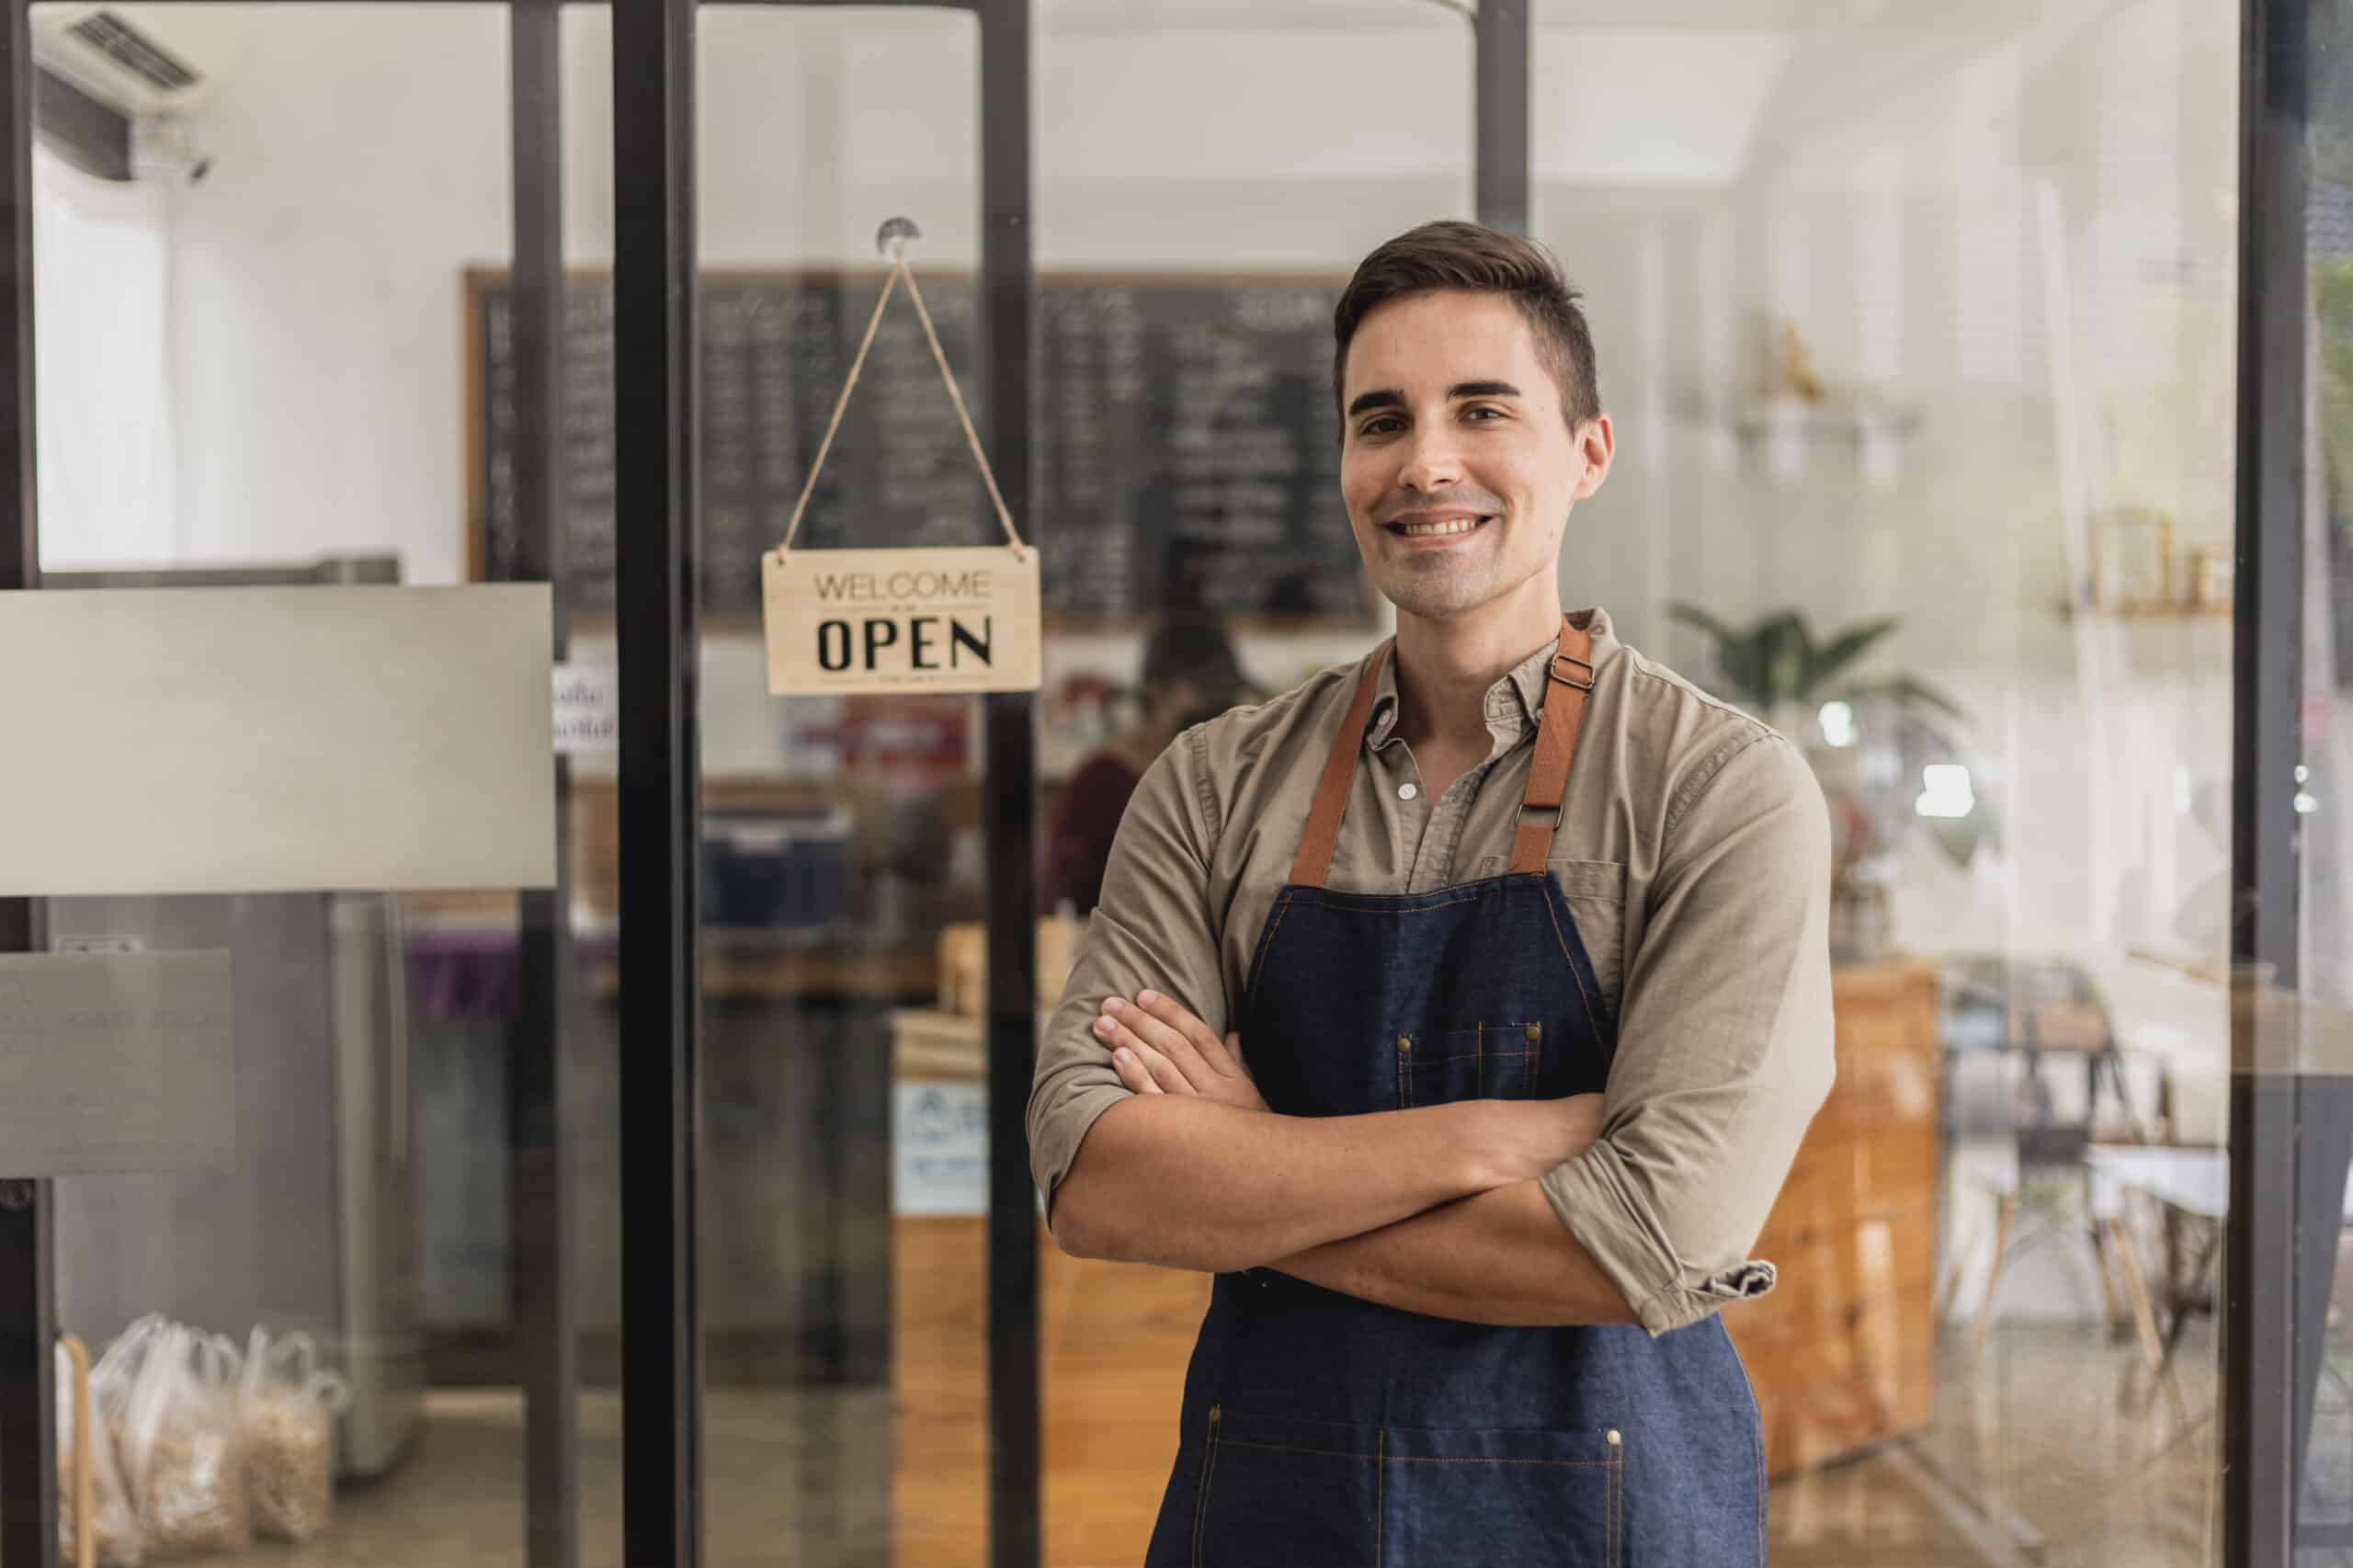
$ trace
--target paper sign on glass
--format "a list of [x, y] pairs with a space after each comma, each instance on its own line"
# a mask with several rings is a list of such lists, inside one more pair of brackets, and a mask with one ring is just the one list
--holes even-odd
[[237, 1104], [233, 1039], [234, 994], [229, 952], [203, 951], [0, 955], [0, 1176], [26, 1178], [104, 1173], [230, 1170], [236, 1163]]
[[1037, 551], [1024, 545], [947, 549], [770, 551], [762, 557], [769, 691], [773, 696], [1036, 691], [1041, 683], [1040, 568]]

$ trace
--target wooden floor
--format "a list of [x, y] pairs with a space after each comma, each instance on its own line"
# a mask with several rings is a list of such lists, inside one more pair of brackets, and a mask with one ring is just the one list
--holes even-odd
[[[2206, 1545], [2215, 1474], [2211, 1454], [2212, 1336], [2201, 1324], [2186, 1348], [2179, 1399], [2148, 1404], [2134, 1350], [2085, 1328], [2004, 1326], [1994, 1336], [1982, 1369], [1972, 1372], [1965, 1333], [1946, 1335], [1938, 1419], [1920, 1440], [1775, 1488], [1771, 1526], [1774, 1568], [2202, 1568], [2220, 1560]], [[892, 1560], [891, 1400], [884, 1390], [822, 1392], [719, 1389], [710, 1392], [707, 1428], [707, 1561], [715, 1568], [882, 1568]], [[267, 1548], [220, 1562], [295, 1568], [523, 1568], [517, 1402], [510, 1393], [437, 1393], [421, 1440], [401, 1468], [381, 1482], [347, 1491], [330, 1536], [306, 1548]], [[583, 1400], [582, 1513], [584, 1568], [619, 1568], [619, 1410], [609, 1394]], [[2313, 1471], [2329, 1517], [2353, 1517], [2353, 1424], [2340, 1386], [2324, 1387]]]

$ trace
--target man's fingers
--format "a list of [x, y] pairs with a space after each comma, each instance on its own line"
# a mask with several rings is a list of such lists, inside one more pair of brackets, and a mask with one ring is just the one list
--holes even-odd
[[1119, 1051], [1124, 1049], [1142, 1063], [1151, 1081], [1162, 1091], [1177, 1094], [1193, 1094], [1198, 1092], [1181, 1072], [1161, 1052], [1141, 1039], [1122, 1022], [1108, 1016], [1098, 1019], [1097, 1032], [1103, 1043], [1113, 1051], [1116, 1064]]
[[[1173, 1063], [1190, 1084], [1199, 1075], [1215, 1071], [1182, 1031], [1139, 1006], [1115, 997], [1105, 1000], [1104, 1015], [1130, 1031], [1140, 1041]], [[1206, 1078], [1195, 1086], [1206, 1087]]]
[[1113, 1056], [1114, 1066], [1123, 1085], [1132, 1092], [1141, 1095], [1158, 1095], [1164, 1093], [1131, 1051], [1121, 1047]]
[[1233, 1063], [1235, 1070], [1245, 1076], [1250, 1075], [1250, 1071], [1243, 1053], [1241, 1038], [1238, 1032], [1230, 1032], [1224, 1039], [1223, 1045]]
[[1214, 1070], [1230, 1075], [1234, 1070], [1234, 1062], [1215, 1033], [1188, 1008], [1164, 994], [1147, 990], [1138, 994], [1137, 1005], [1149, 1016], [1177, 1035], [1204, 1062]]

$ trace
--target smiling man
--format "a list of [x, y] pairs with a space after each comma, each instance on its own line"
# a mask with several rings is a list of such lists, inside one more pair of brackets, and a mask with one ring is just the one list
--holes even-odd
[[1772, 1266], [1747, 1256], [1832, 1074], [1825, 811], [1807, 765], [1789, 743], [1620, 642], [1600, 609], [1562, 612], [1558, 550], [1575, 506], [1603, 485], [1615, 450], [1584, 315], [1548, 253], [1522, 238], [1449, 222], [1399, 236], [1364, 260], [1335, 311], [1344, 498], [1360, 552], [1398, 617], [1394, 642], [1276, 699], [1187, 731], [1149, 769], [1122, 822], [1086, 942], [1042, 1044], [1028, 1119], [1034, 1173], [1066, 1251], [1217, 1274], [1187, 1381], [1177, 1456], [1146, 1565], [1409, 1568], [1467, 1563], [1750, 1568], [1764, 1562], [1765, 1478], [1756, 1403], [1716, 1309], [1772, 1287]]

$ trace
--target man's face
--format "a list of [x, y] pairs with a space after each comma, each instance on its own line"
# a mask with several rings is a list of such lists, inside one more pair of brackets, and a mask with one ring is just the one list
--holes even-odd
[[1572, 430], [1564, 415], [1563, 392], [1539, 357], [1535, 331], [1508, 296], [1439, 290], [1389, 301], [1364, 317], [1347, 350], [1343, 397], [1343, 494], [1357, 541], [1380, 590], [1404, 613], [1435, 619], [1472, 611], [1523, 589], [1553, 597], [1558, 549], [1571, 507], [1598, 488], [1609, 464], [1610, 434], [1606, 415]]

